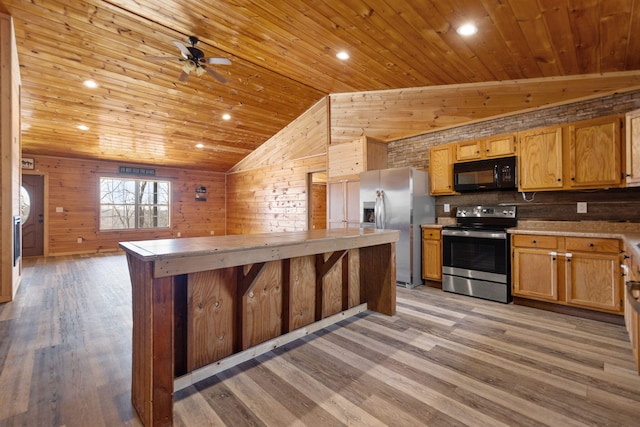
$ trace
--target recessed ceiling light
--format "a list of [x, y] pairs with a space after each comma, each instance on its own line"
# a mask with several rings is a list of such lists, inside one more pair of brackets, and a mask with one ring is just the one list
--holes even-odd
[[470, 23], [467, 23], [457, 28], [457, 33], [463, 36], [468, 36], [473, 35], [477, 33], [478, 29], [474, 24]]
[[350, 55], [345, 51], [341, 51], [336, 54], [337, 59], [346, 60], [350, 58]]
[[84, 131], [90, 130], [89, 129], [89, 127], [85, 125], [81, 124], [79, 125], [77, 125], [77, 129]]
[[225, 120], [229, 120], [231, 119], [231, 115], [228, 113], [226, 113], [222, 115], [222, 119]]
[[199, 144], [196, 144], [196, 148], [200, 148], [199, 149], [204, 147], [205, 146], [201, 143], [197, 143]]
[[89, 88], [97, 88], [98, 86], [98, 85], [95, 81], [91, 80], [86, 80], [83, 82], [84, 86], [85, 86]]

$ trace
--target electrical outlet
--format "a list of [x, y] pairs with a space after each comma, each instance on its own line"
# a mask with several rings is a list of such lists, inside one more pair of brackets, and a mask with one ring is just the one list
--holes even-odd
[[577, 213], [587, 213], [587, 202], [577, 202]]
[[177, 232], [176, 235], [176, 237], [180, 238], [181, 236], [181, 232]]
[[83, 242], [83, 238], [82, 237], [78, 237], [77, 239], [77, 243], [81, 243]]
[[215, 231], [213, 230], [211, 230], [210, 233], [210, 235], [215, 235]]
[[450, 212], [450, 204], [444, 204], [444, 212], [446, 213]]
[[56, 213], [62, 213], [63, 211], [63, 207], [56, 207]]

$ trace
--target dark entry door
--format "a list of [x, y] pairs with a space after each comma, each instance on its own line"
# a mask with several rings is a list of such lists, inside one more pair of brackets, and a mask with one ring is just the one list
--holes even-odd
[[26, 194], [22, 193], [22, 222], [22, 252], [23, 256], [42, 256], [44, 252], [44, 177], [41, 175], [22, 175], [23, 189], [26, 190]]

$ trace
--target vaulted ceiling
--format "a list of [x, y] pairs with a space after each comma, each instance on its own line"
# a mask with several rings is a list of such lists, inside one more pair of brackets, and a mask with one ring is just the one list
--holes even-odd
[[[112, 160], [203, 169], [225, 172], [327, 94], [423, 87], [425, 103], [433, 97], [429, 89], [437, 90], [437, 106], [446, 105], [452, 123], [464, 123], [467, 100], [457, 89], [459, 85], [478, 84], [479, 96], [500, 99], [502, 114], [523, 109], [523, 92], [563, 91], [557, 82], [545, 90], [544, 79], [561, 77], [567, 85], [580, 85], [581, 74], [613, 76], [617, 83], [605, 87], [613, 91], [640, 84], [640, 0], [359, 0], [311, 1], [235, 0], [0, 0], [0, 10], [13, 16], [22, 78], [22, 151], [35, 154]], [[185, 82], [178, 81], [184, 64], [174, 40], [185, 43], [191, 34], [199, 38], [198, 46], [206, 56], [230, 58], [232, 65], [208, 65], [228, 82], [224, 84], [209, 74], [191, 74]], [[507, 92], [496, 81], [532, 80], [523, 90]], [[407, 135], [436, 129], [442, 124], [433, 118], [407, 130]], [[455, 28], [467, 22], [475, 22], [479, 32], [470, 38], [459, 35]], [[371, 136], [401, 138], [401, 132], [386, 133], [372, 124]], [[93, 79], [99, 86], [93, 90], [82, 86], [85, 79]], [[347, 50], [350, 60], [336, 59], [337, 52]], [[149, 61], [144, 56], [167, 56], [167, 61]], [[620, 74], [635, 77], [620, 82]], [[225, 112], [232, 116], [228, 121], [221, 118]], [[81, 123], [89, 130], [77, 129]]]

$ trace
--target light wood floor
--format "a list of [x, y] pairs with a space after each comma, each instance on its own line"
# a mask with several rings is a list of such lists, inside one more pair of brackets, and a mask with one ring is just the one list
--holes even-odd
[[[624, 327], [519, 306], [505, 305], [446, 293], [422, 286], [412, 290], [398, 288], [398, 315], [393, 317], [369, 313], [353, 318], [176, 393], [175, 424], [179, 426], [225, 425], [230, 426], [379, 426], [459, 426], [640, 426], [640, 378], [636, 373]], [[24, 260], [24, 279], [15, 302], [0, 306], [0, 426], [98, 426], [141, 425], [130, 404], [131, 328], [130, 284], [124, 255], [98, 255]]]

